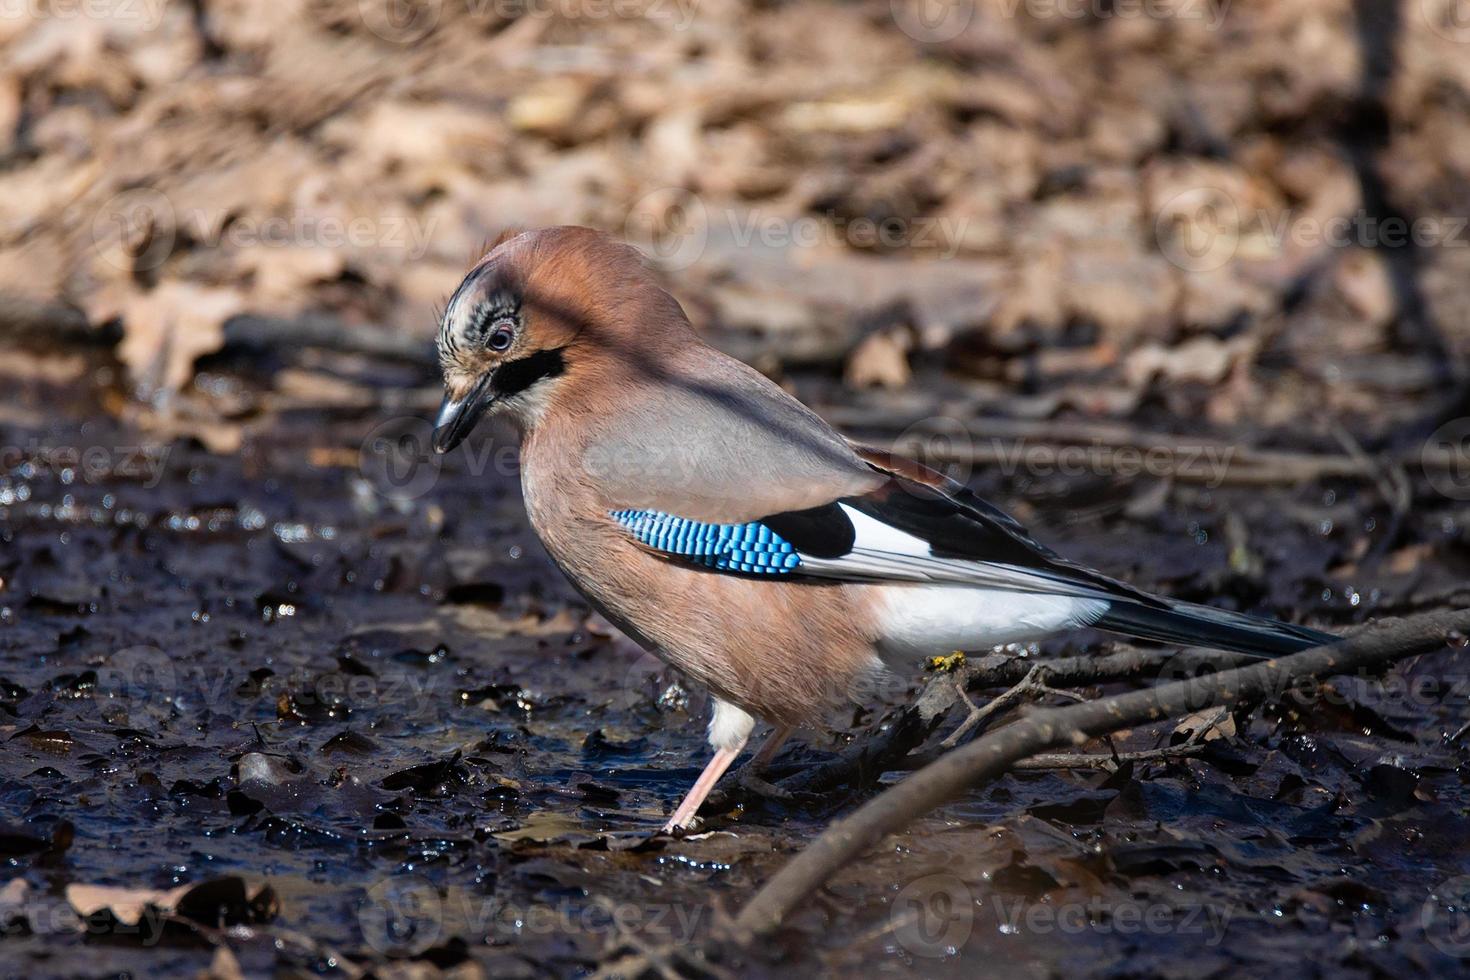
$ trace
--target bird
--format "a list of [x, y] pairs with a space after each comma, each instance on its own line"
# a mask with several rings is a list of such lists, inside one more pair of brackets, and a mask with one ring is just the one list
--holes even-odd
[[522, 493], [529, 522], [551, 558], [592, 607], [635, 642], [710, 690], [713, 706], [707, 734], [714, 755], [662, 828], [672, 833], [697, 826], [700, 806], [763, 721], [772, 730], [743, 771], [755, 774], [798, 728], [819, 728], [864, 684], [893, 672], [913, 674], [931, 657], [1027, 642], [1086, 627], [1163, 643], [1209, 647], [1266, 658], [1334, 641], [1329, 633], [1153, 595], [1060, 556], [966, 486], [908, 458], [851, 442], [767, 376], [705, 342], [638, 250], [594, 229], [564, 226], [504, 234], [472, 266], [443, 308], [435, 345], [446, 391], [431, 436], [436, 453], [452, 451], [489, 414], [507, 418], [519, 437]]

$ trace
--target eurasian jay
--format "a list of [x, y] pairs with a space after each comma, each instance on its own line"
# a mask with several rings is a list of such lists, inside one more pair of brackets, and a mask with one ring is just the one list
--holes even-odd
[[912, 461], [852, 444], [764, 375], [704, 343], [634, 249], [586, 228], [560, 226], [500, 240], [468, 273], [444, 309], [436, 345], [447, 391], [433, 433], [436, 451], [450, 451], [491, 411], [507, 416], [520, 432], [522, 493], [531, 523], [551, 556], [591, 605], [634, 640], [710, 689], [715, 703], [707, 734], [715, 754], [664, 829], [691, 827], [701, 803], [746, 744], [758, 718], [775, 727], [752, 766], [768, 760], [793, 728], [816, 725], [860, 683], [885, 670], [912, 672], [929, 657], [1027, 641], [1084, 625], [1146, 639], [1264, 655], [1288, 653], [1334, 639], [1326, 633], [1154, 596], [1064, 559], [1033, 539], [1019, 523], [963, 486]]

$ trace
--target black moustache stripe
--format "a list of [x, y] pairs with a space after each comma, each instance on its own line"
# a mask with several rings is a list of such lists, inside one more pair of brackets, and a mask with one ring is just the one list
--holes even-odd
[[562, 349], [542, 350], [523, 358], [504, 363], [494, 370], [491, 383], [491, 389], [497, 398], [507, 398], [523, 392], [544, 379], [560, 375], [566, 370]]

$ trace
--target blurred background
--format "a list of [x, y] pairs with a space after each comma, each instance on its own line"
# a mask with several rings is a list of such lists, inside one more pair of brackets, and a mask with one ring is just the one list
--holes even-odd
[[[618, 932], [587, 911], [614, 900], [647, 929], [673, 911], [697, 913], [677, 940], [706, 928], [712, 894], [732, 906], [867, 786], [808, 807], [752, 806], [729, 835], [638, 858], [618, 851], [616, 830], [656, 821], [702, 762], [703, 701], [665, 668], [618, 642], [549, 565], [521, 515], [513, 444], [492, 431], [441, 461], [428, 452], [428, 419], [440, 396], [431, 342], [440, 305], [487, 243], [510, 227], [589, 224], [638, 246], [710, 342], [758, 366], [853, 436], [906, 450], [981, 488], [1062, 551], [1149, 588], [1330, 627], [1464, 601], [1470, 577], [1470, 6], [1463, 0], [422, 0], [0, 0], [0, 739], [0, 854], [25, 890], [0, 894], [0, 953], [25, 974], [133, 969], [156, 975], [354, 969], [566, 974], [590, 970]], [[932, 974], [1271, 970], [1284, 953], [1359, 972], [1465, 968], [1429, 886], [1469, 872], [1459, 741], [1465, 708], [1448, 660], [1434, 667], [1435, 697], [1253, 714], [1217, 760], [1153, 781], [1033, 774], [947, 808], [819, 902], [769, 956], [782, 965]], [[111, 901], [76, 885], [166, 890], [223, 876], [251, 881], [232, 908], [256, 933], [142, 945], [68, 927], [35, 911], [102, 909]], [[1179, 924], [1147, 938], [999, 926], [993, 891], [1026, 902], [1182, 902], [1223, 931], [1215, 944]], [[915, 934], [898, 900], [956, 894], [970, 913], [962, 930]], [[836, 750], [884, 710], [869, 704], [846, 733], [787, 750], [794, 765]], [[1261, 815], [1221, 800], [1260, 798], [1285, 830], [1255, 844]], [[1125, 862], [1091, 848], [1125, 836], [1138, 850]], [[527, 929], [525, 910], [555, 907], [545, 929]]]
[[1247, 0], [1042, 0], [742, 4], [717, 0], [444, 0], [388, 2], [28, 1], [1, 18], [0, 130], [6, 143], [0, 181], [0, 288], [7, 296], [6, 332], [110, 345], [119, 360], [118, 396], [150, 407], [140, 424], [178, 427], [229, 450], [272, 413], [264, 391], [247, 400], [195, 381], [200, 359], [255, 342], [296, 363], [310, 346], [386, 349], [423, 361], [434, 310], [487, 240], [510, 226], [594, 225], [644, 246], [701, 329], [771, 372], [811, 367], [860, 389], [938, 393], [1016, 415], [1126, 418], [1153, 403], [1200, 426], [1253, 426], [1319, 435], [1329, 414], [1368, 442], [1441, 420], [1459, 397], [1467, 344], [1470, 15], [1455, 1], [1254, 3]]

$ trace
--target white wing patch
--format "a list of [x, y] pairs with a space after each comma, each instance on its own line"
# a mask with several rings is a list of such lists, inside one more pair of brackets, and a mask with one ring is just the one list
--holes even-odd
[[839, 503], [839, 507], [845, 514], [854, 528], [855, 534], [853, 549], [855, 553], [869, 552], [918, 557], [932, 557], [932, 550], [928, 541], [902, 531], [844, 504]]
[[855, 537], [850, 552], [835, 558], [820, 558], [801, 552], [799, 570], [802, 574], [853, 581], [948, 584], [1044, 596], [1061, 596], [1109, 603], [1115, 596], [1103, 587], [1044, 570], [1003, 563], [934, 556], [930, 543], [843, 504], [838, 505], [854, 527]]
[[801, 554], [801, 573], [868, 582], [878, 602], [879, 654], [891, 669], [907, 672], [924, 658], [960, 651], [983, 651], [1002, 644], [1028, 641], [1095, 622], [1109, 610], [1112, 597], [1101, 587], [1043, 570], [1000, 563], [935, 556], [929, 542], [844, 504], [839, 505], [854, 527], [855, 537], [850, 553], [826, 560]]
[[1105, 614], [1112, 603], [1105, 600], [952, 585], [914, 585], [874, 586], [878, 601], [880, 635], [877, 646], [884, 661], [893, 670], [908, 671], [924, 658], [961, 651], [974, 652], [1009, 643], [1024, 642], [1092, 623]]

